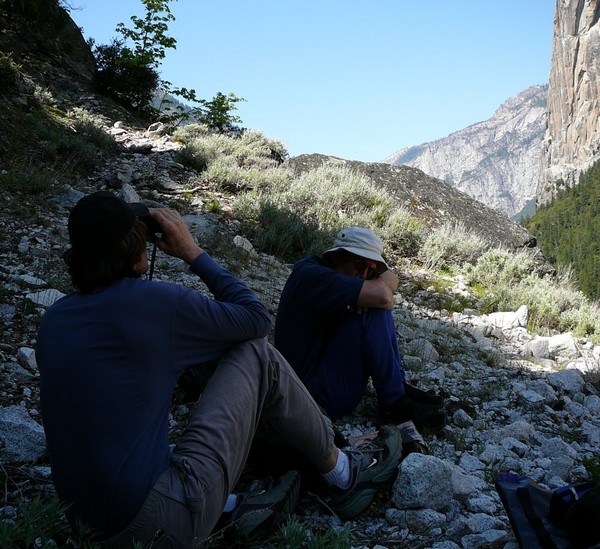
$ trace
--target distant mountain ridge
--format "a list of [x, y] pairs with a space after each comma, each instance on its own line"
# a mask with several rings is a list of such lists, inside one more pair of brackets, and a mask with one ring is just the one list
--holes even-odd
[[383, 160], [384, 163], [416, 167], [428, 174], [443, 180], [484, 204], [513, 218], [534, 202], [540, 174], [540, 154], [547, 121], [547, 85], [536, 85], [505, 101], [489, 119], [453, 133], [445, 138], [400, 150]]

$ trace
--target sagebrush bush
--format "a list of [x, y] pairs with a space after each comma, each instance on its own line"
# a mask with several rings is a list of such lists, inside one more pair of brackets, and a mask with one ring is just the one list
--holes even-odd
[[[239, 171], [244, 169], [265, 170], [275, 168], [281, 163], [281, 159], [287, 155], [284, 147], [277, 141], [266, 138], [262, 133], [251, 131], [245, 132], [239, 137], [210, 133], [207, 127], [193, 124], [191, 128], [179, 130], [174, 134], [176, 139], [185, 145], [179, 155], [180, 161], [200, 171], [213, 170], [206, 176], [214, 182], [219, 182], [219, 178], [223, 177], [224, 188], [232, 188], [232, 179], [239, 176]], [[257, 176], [250, 176], [251, 180]], [[214, 162], [219, 164], [213, 167]]]
[[92, 144], [104, 151], [109, 152], [116, 150], [117, 144], [113, 136], [106, 131], [105, 126], [101, 118], [83, 108], [75, 107], [67, 113], [67, 118], [72, 124], [75, 131], [79, 134], [83, 136]]
[[40, 150], [44, 162], [55, 164], [63, 171], [67, 172], [82, 171], [89, 171], [99, 165], [100, 161], [98, 157], [98, 148], [89, 141], [74, 134], [62, 134], [57, 136], [53, 141], [44, 141], [40, 143]]
[[172, 137], [174, 141], [179, 142], [183, 144], [187, 144], [195, 139], [208, 136], [210, 134], [210, 130], [207, 125], [201, 124], [189, 124], [177, 129], [173, 134]]
[[474, 264], [477, 260], [490, 246], [486, 240], [477, 234], [468, 230], [461, 223], [446, 223], [430, 233], [419, 252], [419, 257], [428, 269], [450, 269], [454, 267], [462, 267], [465, 263]]
[[499, 284], [493, 287], [486, 300], [492, 303], [494, 308], [501, 311], [515, 310], [522, 305], [527, 305], [529, 312], [529, 329], [534, 332], [547, 333], [554, 331], [559, 331], [564, 328], [561, 319], [563, 315], [568, 314], [572, 319], [578, 317], [583, 321], [583, 316], [577, 312], [588, 304], [587, 300], [583, 293], [575, 288], [570, 271], [566, 271], [554, 277], [548, 275], [540, 276], [532, 272], [516, 284]]
[[590, 337], [596, 344], [600, 343], [600, 308], [596, 302], [591, 303], [587, 303], [576, 309], [570, 309], [561, 314], [559, 321], [559, 327], [561, 331], [570, 331], [577, 337]]
[[288, 152], [285, 146], [281, 141], [265, 136], [262, 132], [256, 131], [244, 131], [240, 138], [240, 142], [246, 146], [249, 146], [253, 148], [258, 147], [265, 151], [268, 155], [271, 158], [278, 162], [282, 161], [288, 157]]
[[398, 207], [392, 211], [387, 220], [381, 223], [377, 232], [384, 242], [386, 246], [386, 253], [396, 256], [409, 257], [415, 256], [422, 245], [425, 235], [425, 230], [422, 222], [405, 209]]
[[33, 96], [39, 105], [45, 106], [49, 106], [54, 107], [57, 102], [49, 90], [40, 86], [36, 84], [34, 87]]
[[238, 193], [243, 190], [262, 189], [272, 189], [280, 188], [291, 180], [291, 173], [286, 169], [270, 167], [266, 168], [251, 167], [245, 168], [238, 166], [236, 162], [228, 158], [219, 157], [210, 163], [204, 174], [206, 180], [214, 184], [221, 190], [234, 193]]
[[306, 219], [325, 229], [335, 229], [352, 224], [351, 220], [360, 216], [371, 219], [369, 227], [378, 226], [385, 221], [393, 209], [393, 200], [382, 190], [376, 188], [368, 178], [342, 166], [325, 165], [303, 173], [286, 189], [282, 190], [274, 199], [281, 208], [299, 213]]
[[499, 284], [505, 284], [510, 285], [518, 282], [524, 278], [535, 269], [535, 261], [529, 252], [524, 251], [510, 252], [504, 249], [496, 248], [485, 252], [476, 260], [475, 265], [467, 264], [465, 268], [466, 279], [469, 284], [479, 284], [489, 288]]
[[393, 200], [383, 190], [376, 188], [368, 178], [342, 166], [327, 164], [315, 169], [305, 172], [297, 179], [280, 177], [277, 185], [265, 185], [237, 198], [235, 208], [238, 216], [254, 224], [259, 242], [270, 252], [291, 260], [313, 253], [320, 253], [330, 245], [336, 233], [342, 228], [348, 226], [363, 226], [376, 232], [386, 244], [386, 251], [405, 255], [416, 249], [421, 239], [421, 225], [406, 212], [395, 208]]

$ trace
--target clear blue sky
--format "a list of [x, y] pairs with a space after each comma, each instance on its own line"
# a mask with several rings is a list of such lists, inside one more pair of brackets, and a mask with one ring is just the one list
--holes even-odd
[[[317, 152], [361, 161], [379, 161], [402, 148], [432, 141], [491, 117], [499, 105], [532, 85], [548, 83], [553, 37], [554, 0], [180, 0], [170, 3], [176, 20], [170, 24], [168, 34], [177, 40], [177, 49], [168, 51], [160, 69], [161, 77], [177, 87], [195, 88], [198, 97], [210, 99], [218, 92], [233, 93], [245, 99], [237, 112], [246, 127], [282, 141], [291, 155]], [[83, 29], [84, 36], [104, 45], [110, 42], [120, 21], [131, 27], [130, 16], [145, 14], [141, 0], [71, 0], [73, 20]]]

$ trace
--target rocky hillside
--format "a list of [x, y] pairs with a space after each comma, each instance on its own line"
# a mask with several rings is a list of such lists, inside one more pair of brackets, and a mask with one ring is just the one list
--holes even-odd
[[[506, 313], [481, 314], [479, 297], [471, 294], [461, 276], [441, 278], [409, 261], [398, 266], [401, 282], [394, 309], [398, 338], [410, 381], [421, 387], [434, 389], [446, 396], [448, 424], [440, 434], [423, 433], [430, 454], [409, 454], [401, 464], [397, 480], [364, 515], [344, 525], [312, 493], [304, 492], [293, 517], [316, 534], [347, 527], [353, 548], [514, 548], [518, 546], [493, 483], [497, 473], [512, 471], [528, 475], [549, 489], [589, 476], [598, 465], [597, 449], [600, 443], [599, 346], [566, 333], [537, 336], [527, 330], [528, 311], [525, 307]], [[39, 376], [34, 355], [37, 326], [48, 307], [70, 289], [60, 256], [67, 244], [66, 222], [69, 210], [84, 193], [107, 188], [131, 200], [142, 198], [151, 205], [175, 207], [183, 213], [199, 243], [256, 291], [273, 315], [290, 266], [254, 248], [228, 206], [231, 196], [216, 192], [212, 183], [177, 160], [179, 145], [157, 128], [136, 124], [133, 117], [90, 92], [86, 74], [80, 77], [69, 60], [55, 52], [38, 62], [23, 30], [10, 29], [17, 42], [9, 49], [27, 72], [8, 96], [0, 84], [0, 279], [0, 315], [2, 338], [0, 345], [0, 476], [4, 490], [0, 505], [0, 535], [13, 525], [36, 547], [74, 547], [63, 522], [25, 528], [36, 495], [47, 499], [54, 493], [39, 408]], [[465, 212], [475, 205], [471, 198], [413, 168], [358, 163], [352, 167], [378, 173], [399, 202], [430, 219], [458, 220], [455, 211]], [[102, 120], [102, 135], [116, 142], [110, 149], [95, 151], [85, 169], [72, 172], [74, 144], [77, 126], [48, 131], [54, 120], [76, 106]], [[348, 437], [376, 430], [374, 393], [369, 389], [359, 410], [337, 424]], [[155, 278], [207, 291], [181, 263], [158, 253]], [[24, 144], [28, 168], [39, 158], [58, 167], [51, 181], [32, 179], [33, 170], [13, 175], [17, 141]], [[170, 426], [173, 439], [181, 432], [193, 402], [178, 393], [173, 402]], [[295, 170], [322, 159], [289, 159]], [[39, 132], [35, 140], [16, 131], [20, 127]], [[214, 547], [226, 547], [219, 532], [209, 543]], [[476, 220], [483, 229], [489, 224], [483, 208]], [[15, 547], [25, 545], [0, 538], [0, 546]], [[34, 83], [47, 89], [42, 105]], [[515, 242], [525, 243], [528, 233], [518, 233]], [[217, 214], [211, 205], [216, 199], [221, 207]], [[41, 117], [40, 111], [55, 115]]]
[[384, 162], [396, 165], [405, 165], [418, 168], [429, 175], [443, 180], [450, 185], [488, 206], [512, 217], [518, 214], [534, 199], [540, 175], [540, 154], [542, 141], [546, 127], [547, 86], [540, 85], [531, 87], [502, 104], [490, 119], [470, 126], [439, 140], [403, 149], [386, 158]]
[[600, 57], [598, 53], [600, 46], [600, 0], [566, 0], [556, 3], [554, 26], [553, 50], [548, 91], [548, 127], [543, 140], [541, 176], [536, 198], [538, 205], [546, 204], [554, 198], [561, 187], [571, 187], [577, 184], [582, 171], [589, 169], [600, 157]]
[[[405, 265], [400, 272], [401, 282], [394, 311], [399, 343], [410, 380], [421, 387], [434, 389], [447, 397], [448, 424], [440, 435], [424, 434], [430, 454], [410, 454], [401, 464], [397, 479], [386, 497], [379, 498], [365, 515], [344, 525], [323, 506], [315, 495], [304, 493], [293, 517], [316, 533], [344, 527], [350, 528], [352, 546], [370, 548], [516, 548], [515, 539], [493, 483], [497, 473], [512, 471], [528, 475], [549, 489], [589, 475], [586, 465], [595, 458], [600, 438], [600, 401], [597, 377], [600, 366], [600, 347], [567, 334], [538, 337], [527, 331], [528, 310], [524, 307], [511, 313], [478, 314], [478, 298], [469, 294], [461, 277], [445, 278], [444, 290], [436, 290], [434, 274]], [[4, 329], [1, 350], [0, 438], [6, 495], [0, 506], [0, 520], [15, 522], [34, 493], [53, 493], [39, 410], [39, 377], [33, 353], [37, 325], [46, 308], [66, 291], [58, 257], [67, 244], [66, 221], [69, 209], [82, 194], [105, 187], [133, 200], [153, 189], [153, 204], [169, 204], [183, 211], [199, 242], [252, 287], [273, 313], [290, 266], [256, 251], [240, 233], [236, 219], [207, 212], [201, 200], [181, 199], [181, 192], [193, 178], [196, 187], [211, 187], [175, 161], [176, 144], [149, 131], [118, 123], [106, 128], [122, 145], [122, 152], [107, 159], [94, 174], [48, 200], [42, 215], [31, 218], [0, 213], [0, 224], [12, 239], [0, 252], [0, 280], [2, 284], [0, 311]], [[374, 430], [374, 395], [370, 389], [357, 413], [338, 422], [338, 427], [349, 437]], [[156, 278], [206, 290], [177, 260], [158, 255]], [[171, 424], [173, 438], [181, 431], [193, 402], [174, 401]], [[449, 305], [459, 298], [472, 304], [461, 313], [450, 314]], [[213, 546], [223, 546], [219, 535], [214, 536]], [[16, 196], [27, 209], [28, 197]]]

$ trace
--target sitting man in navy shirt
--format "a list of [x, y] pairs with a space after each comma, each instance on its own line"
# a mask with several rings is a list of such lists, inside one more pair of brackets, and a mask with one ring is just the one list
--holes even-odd
[[[55, 488], [60, 499], [69, 506], [67, 514], [73, 528], [82, 523], [95, 532], [95, 539], [104, 547], [132, 547], [135, 541], [146, 547], [192, 547], [208, 537], [223, 514], [240, 535], [251, 535], [283, 513], [291, 512], [298, 494], [299, 475], [293, 471], [244, 494], [233, 493], [241, 475], [259, 422], [265, 422], [287, 443], [301, 452], [322, 475], [331, 508], [342, 518], [354, 517], [369, 505], [380, 486], [391, 479], [397, 469], [402, 445], [399, 430], [390, 428], [380, 433], [373, 450], [379, 456], [341, 451], [335, 446], [332, 426], [284, 358], [264, 338], [271, 328], [270, 314], [248, 287], [198, 247], [181, 215], [167, 208], [142, 211], [108, 192], [101, 191], [82, 198], [70, 213], [68, 224], [71, 247], [64, 255], [76, 291], [58, 301], [43, 315], [35, 351], [41, 376], [41, 409]], [[172, 450], [168, 442], [169, 415], [174, 388], [183, 372], [209, 363], [217, 364], [180, 438]], [[184, 261], [207, 286], [214, 298], [184, 286], [140, 278], [147, 268], [146, 240], [153, 240], [161, 251]], [[146, 230], [153, 222], [159, 228], [154, 235]]]
[[398, 283], [397, 277], [388, 267], [382, 256], [383, 243], [371, 230], [351, 226], [339, 232], [333, 246], [320, 256], [310, 256], [295, 264], [282, 292], [276, 319], [275, 334], [275, 346], [284, 355], [316, 400], [332, 418], [337, 418], [352, 413], [362, 397], [370, 377], [378, 396], [379, 414], [382, 423], [400, 423], [411, 421], [418, 427], [437, 429], [444, 426], [443, 400], [438, 396], [421, 390], [407, 383], [397, 342], [394, 322], [391, 312]]

